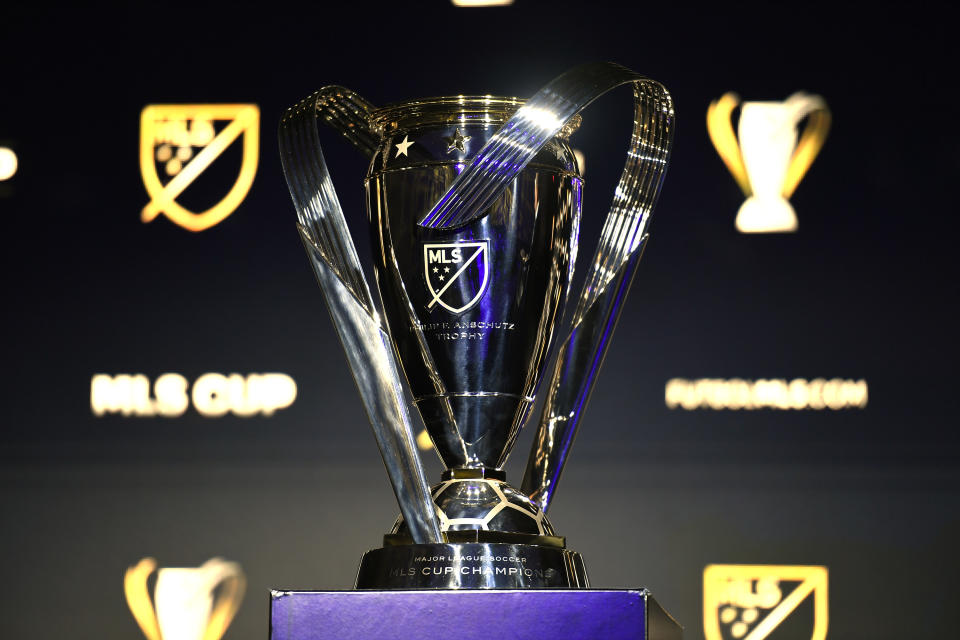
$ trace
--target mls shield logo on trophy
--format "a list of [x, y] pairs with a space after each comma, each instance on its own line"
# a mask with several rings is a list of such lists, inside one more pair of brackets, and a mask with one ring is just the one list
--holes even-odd
[[[141, 212], [143, 223], [149, 223], [162, 213], [173, 222], [191, 231], [202, 231], [220, 223], [234, 211], [247, 195], [256, 174], [259, 151], [259, 108], [252, 104], [185, 104], [181, 105], [150, 105], [144, 108], [141, 115], [140, 167], [145, 187], [151, 199]], [[242, 160], [238, 174], [233, 184], [219, 201], [199, 212], [192, 211], [176, 200], [242, 135]]]
[[429, 310], [441, 307], [452, 313], [462, 313], [475, 305], [487, 290], [490, 278], [489, 242], [485, 240], [476, 242], [428, 243], [423, 245], [424, 263], [424, 278], [432, 300], [426, 305]]
[[[797, 215], [788, 201], [818, 154], [829, 131], [831, 117], [824, 100], [819, 96], [797, 92], [782, 102], [744, 102], [741, 107], [737, 136], [734, 132], [730, 115], [740, 103], [739, 96], [729, 92], [711, 103], [707, 113], [707, 127], [710, 138], [720, 156], [746, 197], [736, 216], [736, 228], [742, 233], [774, 233], [795, 232], [798, 227]], [[798, 141], [797, 128], [805, 118], [807, 123]]]

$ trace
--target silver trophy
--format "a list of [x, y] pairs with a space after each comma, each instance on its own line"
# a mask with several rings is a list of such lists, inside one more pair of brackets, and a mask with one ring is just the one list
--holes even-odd
[[[345, 350], [400, 506], [401, 516], [381, 547], [364, 554], [357, 579], [357, 588], [501, 588], [589, 586], [582, 560], [555, 531], [546, 513], [646, 241], [648, 225], [667, 164], [674, 122], [671, 95], [659, 84], [613, 63], [592, 63], [567, 71], [527, 100], [489, 96], [456, 96], [409, 101], [378, 109], [347, 88], [327, 86], [287, 111], [280, 125], [281, 157], [298, 216], [298, 227]], [[560, 324], [576, 260], [583, 183], [568, 138], [580, 122], [578, 113], [598, 96], [626, 83], [634, 89], [634, 127], [626, 163], [585, 282], [556, 357], [537, 433], [521, 489], [507, 483], [502, 468], [523, 424], [527, 421]], [[380, 309], [374, 304], [320, 149], [315, 123], [330, 125], [370, 158], [366, 187]], [[416, 450], [401, 374], [446, 469], [439, 484], [429, 488]]]

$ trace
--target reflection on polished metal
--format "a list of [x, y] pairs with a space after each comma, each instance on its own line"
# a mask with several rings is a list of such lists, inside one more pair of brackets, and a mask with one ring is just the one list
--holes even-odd
[[[302, 235], [359, 386], [399, 500], [402, 516], [382, 548], [365, 555], [358, 577], [359, 587], [576, 587], [588, 584], [579, 555], [566, 549], [545, 515], [647, 236], [647, 226], [666, 166], [672, 132], [673, 112], [670, 96], [662, 86], [610, 62], [579, 66], [554, 80], [528, 101], [492, 96], [459, 96], [412, 101], [378, 109], [343, 87], [327, 87], [289, 111], [280, 125], [281, 152]], [[579, 126], [578, 112], [604, 92], [628, 82], [634, 87], [634, 129], [627, 160], [590, 272], [550, 381], [546, 408], [521, 492], [505, 482], [501, 468], [529, 414], [563, 308], [576, 260], [582, 181], [567, 137]], [[315, 114], [371, 158], [366, 184], [382, 317], [375, 309], [324, 163], [314, 125]], [[442, 482], [428, 494], [401, 398], [398, 358], [414, 401], [447, 471]]]

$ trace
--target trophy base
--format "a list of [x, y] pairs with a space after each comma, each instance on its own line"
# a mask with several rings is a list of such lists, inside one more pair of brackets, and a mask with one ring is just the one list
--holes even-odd
[[[454, 542], [435, 544], [389, 544], [389, 535], [386, 540], [388, 546], [365, 553], [361, 561], [356, 582], [356, 589], [442, 589], [589, 588], [589, 582], [580, 554], [557, 546], [508, 542]], [[470, 533], [478, 534], [493, 533], [478, 531]]]
[[580, 554], [566, 549], [565, 538], [556, 535], [546, 515], [523, 493], [507, 484], [503, 471], [491, 469], [449, 469], [444, 472], [442, 482], [431, 490], [440, 521], [444, 542], [432, 544], [415, 544], [402, 518], [398, 519], [391, 533], [385, 535], [383, 548], [368, 551], [362, 558], [356, 582], [357, 589], [484, 589], [589, 588], [589, 582]]

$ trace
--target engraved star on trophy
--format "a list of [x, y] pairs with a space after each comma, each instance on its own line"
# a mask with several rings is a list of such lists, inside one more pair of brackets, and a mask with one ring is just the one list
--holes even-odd
[[[711, 103], [707, 115], [708, 133], [718, 153], [746, 197], [737, 214], [735, 225], [741, 233], [795, 232], [798, 225], [796, 213], [788, 201], [819, 152], [829, 131], [830, 114], [822, 97], [798, 92], [781, 102], [746, 102], [742, 105], [738, 127], [739, 145], [731, 123], [731, 114], [741, 101], [735, 93], [728, 93]], [[809, 120], [798, 142], [797, 127], [805, 117]]]
[[[329, 85], [287, 111], [280, 125], [281, 158], [298, 217], [298, 228], [345, 351], [402, 512], [383, 545], [363, 556], [356, 583], [358, 588], [460, 588], [587, 587], [587, 577], [580, 555], [570, 550], [545, 516], [648, 236], [648, 225], [668, 160], [674, 122], [672, 99], [663, 86], [614, 63], [593, 63], [577, 67], [551, 81], [529, 100], [488, 96], [458, 96], [413, 100], [378, 109], [349, 89]], [[567, 139], [579, 124], [579, 112], [597, 97], [624, 83], [634, 88], [634, 125], [627, 160], [588, 273], [546, 387], [546, 400], [521, 490], [507, 483], [502, 467], [530, 411], [553, 345], [576, 262], [583, 182]], [[327, 123], [371, 159], [365, 183], [381, 312], [377, 310], [355, 251], [319, 145], [316, 122]], [[417, 453], [403, 389], [404, 380], [446, 469], [439, 484], [429, 488]]]

